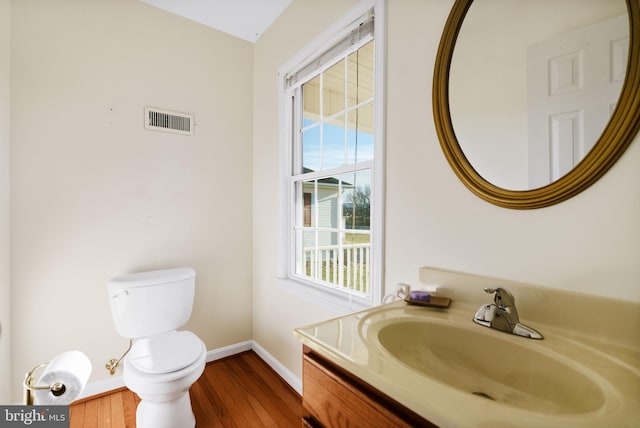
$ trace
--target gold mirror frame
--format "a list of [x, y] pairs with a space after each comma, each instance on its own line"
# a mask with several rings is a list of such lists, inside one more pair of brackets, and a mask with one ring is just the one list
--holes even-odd
[[484, 200], [502, 207], [514, 209], [535, 209], [554, 205], [575, 196], [593, 184], [613, 166], [633, 140], [640, 127], [640, 0], [626, 0], [629, 19], [629, 49], [626, 76], [618, 102], [609, 122], [600, 137], [591, 150], [571, 171], [556, 181], [546, 186], [529, 190], [509, 190], [493, 185], [477, 173], [466, 157], [459, 144], [453, 128], [449, 106], [449, 73], [455, 44], [466, 14], [474, 0], [455, 0], [443, 31], [436, 58], [433, 83], [433, 111], [436, 130], [444, 154], [455, 173], [468, 189]]

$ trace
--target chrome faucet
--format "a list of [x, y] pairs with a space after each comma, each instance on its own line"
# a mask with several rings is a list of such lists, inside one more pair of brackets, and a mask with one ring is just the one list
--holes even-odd
[[505, 289], [501, 288], [484, 288], [485, 293], [494, 294], [494, 303], [481, 306], [476, 312], [473, 321], [481, 325], [494, 329], [525, 337], [536, 339], [543, 339], [543, 335], [531, 328], [520, 323], [518, 313], [515, 304], [515, 299], [511, 293]]

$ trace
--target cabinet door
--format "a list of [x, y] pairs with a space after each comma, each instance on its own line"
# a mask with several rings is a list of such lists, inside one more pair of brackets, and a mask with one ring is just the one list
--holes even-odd
[[434, 426], [414, 413], [400, 405], [365, 383], [312, 353], [306, 353], [303, 359], [303, 413], [308, 418], [322, 426], [334, 428], [351, 427], [375, 428], [410, 427], [430, 427]]

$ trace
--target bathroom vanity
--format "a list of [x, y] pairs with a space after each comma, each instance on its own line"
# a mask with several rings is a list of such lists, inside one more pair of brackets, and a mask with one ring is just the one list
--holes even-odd
[[[303, 344], [303, 414], [305, 426], [318, 427], [366, 426], [371, 427], [464, 426], [573, 427], [638, 427], [640, 421], [640, 304], [520, 284], [488, 283], [478, 276], [462, 286], [449, 282], [438, 291], [452, 297], [451, 307], [442, 309], [408, 305], [400, 301], [297, 329], [293, 333]], [[487, 300], [481, 285], [506, 286], [513, 292], [519, 306], [521, 318], [544, 335], [544, 340], [535, 340], [483, 327], [472, 322], [474, 311]], [[598, 317], [585, 316], [598, 312]]]

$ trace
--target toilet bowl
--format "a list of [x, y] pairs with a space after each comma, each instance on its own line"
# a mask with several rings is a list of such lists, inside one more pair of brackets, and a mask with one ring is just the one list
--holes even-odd
[[136, 412], [137, 427], [193, 427], [195, 423], [188, 392], [189, 388], [203, 373], [206, 357], [206, 348], [200, 339], [189, 331], [173, 331], [137, 341], [125, 358], [123, 379], [126, 386], [137, 394], [141, 399]]
[[193, 332], [176, 329], [188, 321], [192, 308], [195, 285], [195, 270], [188, 268], [179, 268], [126, 275], [110, 279], [108, 283], [113, 320], [119, 335], [136, 339], [124, 359], [123, 381], [125, 385], [142, 399], [136, 411], [136, 424], [138, 428], [187, 428], [196, 426], [190, 402], [189, 388], [203, 373], [206, 360], [206, 346]]

